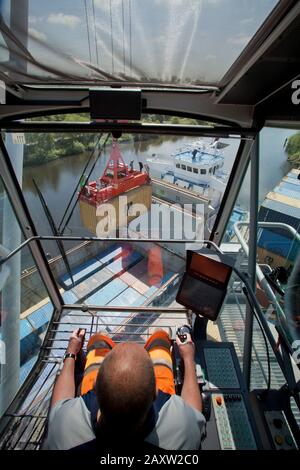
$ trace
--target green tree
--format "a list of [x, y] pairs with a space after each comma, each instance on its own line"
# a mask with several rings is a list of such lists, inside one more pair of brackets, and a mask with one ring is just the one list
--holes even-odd
[[286, 147], [286, 151], [288, 155], [288, 161], [292, 163], [293, 165], [298, 167], [300, 164], [300, 132], [297, 132], [297, 133], [289, 137]]

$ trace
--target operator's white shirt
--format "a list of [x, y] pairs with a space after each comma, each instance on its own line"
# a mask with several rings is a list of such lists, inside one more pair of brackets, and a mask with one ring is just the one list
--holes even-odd
[[[203, 414], [190, 406], [180, 397], [176, 395], [168, 396], [158, 411], [153, 429], [147, 436], [145, 441], [163, 449], [172, 450], [199, 450], [201, 439], [205, 431], [205, 419]], [[55, 450], [66, 450], [74, 448], [93, 440], [95, 436], [92, 425], [91, 418], [91, 414], [82, 397], [64, 400], [57, 402], [51, 410], [49, 417], [48, 428], [48, 434], [42, 449]]]

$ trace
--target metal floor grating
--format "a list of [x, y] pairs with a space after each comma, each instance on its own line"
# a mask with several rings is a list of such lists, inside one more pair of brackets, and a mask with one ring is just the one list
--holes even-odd
[[44, 363], [44, 364], [37, 378], [33, 381], [30, 392], [21, 406], [12, 413], [4, 415], [8, 422], [0, 441], [0, 449], [31, 450], [38, 449], [43, 438], [53, 384], [57, 373], [59, 369], [59, 363]]

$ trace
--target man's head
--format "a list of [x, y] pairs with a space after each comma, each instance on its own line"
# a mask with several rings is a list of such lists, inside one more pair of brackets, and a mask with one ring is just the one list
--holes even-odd
[[101, 413], [101, 422], [109, 433], [117, 433], [123, 430], [128, 434], [133, 434], [138, 433], [142, 429], [149, 411], [156, 395], [156, 389], [153, 365], [149, 355], [141, 345], [129, 342], [117, 345], [105, 358], [100, 368], [96, 383], [96, 392]]

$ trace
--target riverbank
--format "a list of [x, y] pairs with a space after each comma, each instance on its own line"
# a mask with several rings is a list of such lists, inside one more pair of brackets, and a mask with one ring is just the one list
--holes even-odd
[[[91, 133], [40, 133], [27, 133], [25, 136], [26, 144], [24, 150], [24, 166], [39, 166], [46, 163], [70, 156], [77, 155], [94, 150], [97, 134]], [[184, 118], [175, 116], [154, 115], [142, 115], [142, 121], [146, 123], [161, 123], [192, 125], [201, 124], [210, 124], [190, 118]], [[56, 115], [39, 117], [30, 119], [33, 121], [61, 122], [89, 122], [90, 116], [85, 113], [78, 113], [76, 114]], [[131, 134], [123, 133], [117, 141], [121, 144], [125, 143], [132, 144], [136, 147], [142, 142], [153, 141], [163, 142], [162, 136], [150, 134]], [[111, 135], [108, 140], [107, 144], [110, 145], [113, 137]], [[103, 135], [103, 142], [106, 136], [107, 135]]]
[[[88, 142], [82, 142], [76, 137], [75, 139], [73, 134], [65, 136], [59, 138], [61, 139], [52, 142], [51, 146], [47, 142], [47, 149], [39, 142], [26, 144], [24, 151], [24, 167], [31, 167], [38, 166], [60, 159], [91, 152], [95, 149], [95, 140]], [[138, 144], [142, 142], [153, 142], [153, 140], [163, 140], [162, 136], [154, 134], [124, 134], [117, 139], [120, 144]], [[111, 145], [112, 141], [112, 137], [110, 136], [105, 146]], [[83, 137], [87, 137], [85, 133]]]

